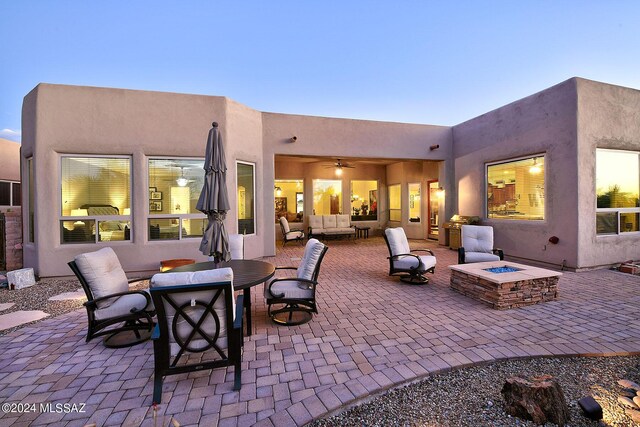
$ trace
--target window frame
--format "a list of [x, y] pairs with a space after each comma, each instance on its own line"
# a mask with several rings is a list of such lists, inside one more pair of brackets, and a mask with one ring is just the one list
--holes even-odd
[[[60, 154], [59, 158], [58, 197], [58, 220], [60, 241], [60, 245], [94, 245], [133, 244], [133, 229], [134, 225], [133, 220], [134, 201], [133, 186], [133, 155], [127, 155], [64, 154], [63, 154]], [[108, 215], [64, 216], [62, 213], [63, 198], [62, 191], [62, 181], [63, 173], [62, 162], [64, 158], [87, 158], [110, 159], [127, 159], [129, 162], [129, 186], [130, 209], [131, 211], [129, 215]], [[93, 221], [95, 226], [94, 241], [68, 242], [63, 242], [63, 223], [66, 221], [85, 221]], [[104, 241], [100, 240], [100, 234], [99, 230], [100, 222], [106, 222], [113, 221], [129, 222], [130, 226], [128, 240], [106, 240]]]
[[[170, 213], [162, 214], [153, 214], [150, 210], [150, 203], [152, 200], [148, 191], [146, 191], [145, 225], [146, 229], [146, 236], [147, 242], [153, 243], [160, 242], [179, 242], [185, 240], [189, 241], [192, 239], [202, 239], [202, 236], [182, 236], [183, 224], [183, 220], [198, 219], [202, 219], [205, 221], [204, 226], [206, 227], [207, 216], [201, 212], [185, 214], [174, 214]], [[161, 239], [163, 238], [151, 239], [151, 234], [150, 221], [154, 219], [167, 219], [169, 220], [178, 219], [178, 239], [171, 238]], [[203, 165], [202, 173], [204, 177], [204, 167], [205, 157], [186, 157], [164, 156], [159, 156], [146, 156], [146, 189], [151, 188], [150, 165], [150, 161], [154, 160], [175, 161], [202, 161]]]
[[[400, 182], [396, 184], [392, 184], [387, 186], [387, 198], [389, 213], [389, 221], [392, 222], [402, 223], [402, 186]], [[399, 193], [400, 197], [399, 204], [400, 208], [392, 208], [391, 197], [391, 187], [396, 187], [396, 185], [399, 189]], [[400, 212], [398, 220], [391, 220], [391, 211], [398, 211]]]
[[[236, 189], [235, 193], [237, 199], [238, 191], [238, 164], [241, 164], [251, 166], [253, 170], [253, 177], [252, 175], [253, 183], [253, 201], [252, 205], [253, 215], [253, 233], [244, 234], [247, 236], [252, 236], [257, 235], [257, 199], [256, 174], [257, 168], [255, 162], [246, 161], [237, 159], [235, 163], [236, 163], [236, 172], [235, 176], [236, 182]], [[236, 200], [236, 206], [237, 218], [236, 223], [237, 227], [239, 233], [240, 231], [240, 227], [239, 220], [240, 222], [238, 206], [239, 200]]]
[[[353, 192], [353, 182], [375, 182], [376, 186], [375, 190], [379, 198], [380, 190], [380, 180], [376, 179], [350, 179], [349, 184], [350, 195], [352, 198]], [[368, 219], [364, 220], [360, 219], [354, 219], [353, 210], [349, 214], [352, 222], [375, 221], [379, 221], [379, 213], [378, 215], [379, 210], [377, 208], [376, 213], [376, 219]], [[369, 213], [371, 209], [371, 205], [370, 200], [366, 199], [369, 206]], [[366, 194], [367, 198], [370, 195]], [[351, 201], [349, 204], [351, 208]]]
[[[414, 182], [408, 182], [407, 187], [408, 201], [409, 203], [407, 211], [407, 223], [416, 225], [418, 224], [422, 224], [423, 219], [422, 216], [422, 207], [421, 203], [422, 197], [422, 182], [418, 181]], [[411, 221], [411, 201], [412, 203], [411, 196], [411, 186], [417, 184], [420, 198], [418, 202], [418, 208], [419, 214], [418, 221]], [[413, 201], [415, 207], [415, 198]]]
[[14, 187], [17, 183], [17, 185], [21, 185], [21, 182], [19, 181], [0, 179], [0, 183], [5, 183], [9, 184], [9, 203], [8, 205], [4, 205], [0, 204], [0, 207], [5, 208], [20, 207], [23, 205], [21, 204], [15, 204], [14, 189]]
[[[498, 221], [521, 222], [532, 224], [542, 224], [546, 223], [548, 215], [547, 206], [547, 178], [548, 160], [546, 152], [541, 152], [528, 155], [490, 162], [485, 162], [484, 169], [484, 188], [483, 192], [484, 196], [484, 219], [488, 221]], [[493, 217], [489, 217], [488, 206], [488, 187], [489, 179], [488, 175], [490, 166], [493, 166], [525, 160], [537, 158], [540, 157], [544, 158], [543, 179], [545, 196], [544, 199], [544, 211], [542, 219], [509, 218]]]
[[[604, 151], [627, 153], [636, 155], [638, 162], [638, 168], [640, 172], [640, 151], [636, 151], [610, 148], [602, 148], [596, 147], [594, 158], [595, 159], [594, 166], [594, 180], [595, 212], [594, 220], [596, 220], [599, 213], [617, 213], [617, 229], [615, 233], [597, 233], [597, 225], [595, 228], [595, 233], [596, 237], [603, 237], [603, 238], [615, 236], [636, 236], [640, 235], [640, 231], [621, 232], [621, 227], [620, 214], [631, 213], [635, 213], [640, 214], [640, 207], [631, 207], [625, 208], [621, 207], [611, 208], [598, 208], [597, 203], [598, 196], [597, 191], [597, 153], [599, 150]], [[638, 179], [639, 186], [638, 190], [640, 193], [640, 175]]]
[[312, 191], [311, 195], [312, 211], [312, 215], [332, 215], [329, 213], [324, 213], [320, 214], [316, 212], [315, 203], [315, 183], [318, 181], [326, 181], [324, 182], [330, 181], [339, 182], [340, 193], [339, 198], [339, 214], [343, 213], [342, 210], [344, 201], [343, 197], [344, 193], [343, 188], [344, 184], [344, 180], [342, 177], [337, 179], [333, 178], [313, 178], [311, 183]]

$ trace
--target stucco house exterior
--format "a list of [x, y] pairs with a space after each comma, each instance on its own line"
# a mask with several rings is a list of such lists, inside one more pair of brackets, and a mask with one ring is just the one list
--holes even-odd
[[22, 267], [22, 245], [21, 206], [20, 159], [20, 144], [0, 137], [0, 159], [2, 159], [0, 170], [0, 270], [14, 270]]
[[[198, 250], [202, 216], [194, 209], [207, 133], [213, 120], [219, 124], [226, 152], [228, 191], [232, 208], [224, 222], [228, 231], [245, 234], [246, 258], [275, 255], [277, 231], [275, 223], [278, 208], [300, 218], [300, 228], [306, 228], [308, 214], [350, 213], [354, 222], [380, 231], [388, 226], [403, 226], [410, 238], [435, 238], [444, 244], [444, 235], [437, 230], [452, 214], [475, 215], [494, 227], [495, 242], [511, 259], [578, 270], [602, 267], [640, 257], [640, 243], [638, 194], [640, 183], [640, 91], [578, 78], [572, 79], [453, 127], [317, 117], [261, 112], [223, 97], [45, 84], [38, 85], [24, 98], [22, 141], [24, 264], [43, 276], [70, 275], [66, 263], [76, 255], [108, 245], [114, 248], [127, 272], [156, 270], [161, 259], [180, 258], [206, 259]], [[333, 167], [338, 159], [347, 159], [355, 168]], [[434, 205], [435, 189], [442, 199]], [[282, 189], [292, 193], [278, 197]]]

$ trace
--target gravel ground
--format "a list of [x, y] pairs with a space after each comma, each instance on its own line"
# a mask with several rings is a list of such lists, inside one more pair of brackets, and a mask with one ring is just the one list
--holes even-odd
[[[41, 310], [51, 315], [44, 319], [64, 314], [83, 307], [83, 303], [86, 302], [86, 298], [77, 300], [49, 301], [50, 297], [67, 292], [72, 292], [82, 288], [77, 279], [46, 278], [40, 280], [33, 286], [18, 290], [10, 290], [6, 288], [0, 288], [0, 303], [15, 303], [14, 306], [6, 310], [0, 311], [0, 314], [5, 314], [16, 311], [23, 310]], [[148, 289], [148, 280], [132, 283], [131, 289]], [[9, 329], [0, 331], [0, 335], [6, 334], [27, 325], [35, 324], [40, 321], [35, 321]]]
[[[483, 366], [475, 366], [431, 376], [420, 382], [393, 390], [338, 415], [311, 423], [312, 427], [340, 426], [534, 426], [532, 422], [509, 416], [504, 411], [504, 404], [500, 391], [507, 377], [518, 375], [527, 377], [548, 374], [557, 378], [568, 402], [571, 416], [569, 426], [637, 426], [625, 413], [624, 409], [616, 400], [623, 390], [616, 382], [622, 378], [640, 382], [640, 356], [623, 357], [550, 358], [505, 361]], [[583, 416], [577, 401], [587, 395], [592, 395], [603, 408], [604, 420], [600, 422], [590, 420]]]

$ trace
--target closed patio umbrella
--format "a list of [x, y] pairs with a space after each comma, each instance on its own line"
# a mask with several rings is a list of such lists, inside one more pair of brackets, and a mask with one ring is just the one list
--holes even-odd
[[200, 246], [200, 251], [204, 254], [213, 257], [216, 263], [231, 260], [227, 233], [223, 222], [230, 207], [226, 185], [226, 169], [225, 155], [217, 122], [214, 122], [208, 136], [204, 166], [205, 174], [204, 184], [196, 208], [207, 215], [208, 221]]

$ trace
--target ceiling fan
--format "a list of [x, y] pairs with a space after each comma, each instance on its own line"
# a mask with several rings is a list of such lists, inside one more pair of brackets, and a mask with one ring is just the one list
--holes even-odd
[[338, 157], [337, 161], [330, 165], [325, 166], [325, 168], [335, 168], [335, 173], [337, 176], [341, 176], [344, 168], [355, 168], [355, 167], [348, 164], [349, 163], [343, 163]]
[[194, 182], [196, 180], [185, 178], [184, 170], [185, 168], [189, 169], [198, 167], [200, 166], [171, 163], [167, 165], [173, 168], [180, 168], [180, 175], [176, 180], [170, 179], [166, 181], [176, 182], [179, 187], [183, 187], [187, 186], [190, 182]]

